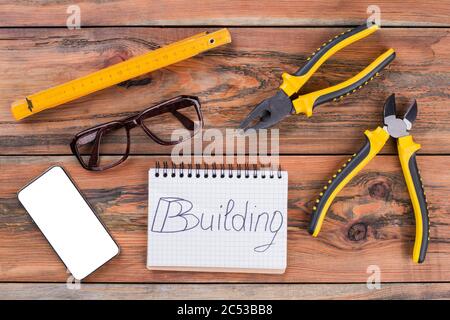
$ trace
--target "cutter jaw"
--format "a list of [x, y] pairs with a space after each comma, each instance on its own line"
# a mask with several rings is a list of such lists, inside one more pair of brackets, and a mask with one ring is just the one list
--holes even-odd
[[417, 103], [415, 99], [404, 115], [403, 119], [397, 117], [396, 113], [395, 98], [395, 94], [391, 94], [388, 98], [385, 103], [383, 112], [384, 116], [384, 128], [389, 134], [392, 138], [397, 138], [409, 135], [409, 131], [412, 127], [412, 124], [416, 118], [417, 114]]

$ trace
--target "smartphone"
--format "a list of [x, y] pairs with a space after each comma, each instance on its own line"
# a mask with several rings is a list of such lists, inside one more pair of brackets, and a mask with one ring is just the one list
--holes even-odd
[[58, 166], [52, 166], [18, 192], [18, 199], [48, 241], [51, 246], [75, 279], [82, 280], [114, 257], [119, 254], [119, 248], [109, 233], [63, 168]]

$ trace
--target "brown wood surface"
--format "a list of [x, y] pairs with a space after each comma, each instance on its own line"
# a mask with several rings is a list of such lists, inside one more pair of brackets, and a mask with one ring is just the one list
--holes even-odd
[[[72, 176], [108, 228], [121, 248], [121, 254], [88, 278], [85, 282], [281, 282], [312, 283], [367, 282], [367, 268], [371, 265], [378, 265], [381, 270], [381, 280], [388, 282], [415, 282], [450, 281], [449, 205], [448, 200], [450, 188], [448, 184], [450, 160], [447, 156], [419, 156], [418, 160], [430, 204], [431, 238], [426, 262], [419, 266], [411, 261], [414, 232], [414, 220], [411, 207], [397, 156], [379, 156], [343, 190], [333, 204], [318, 238], [312, 238], [306, 230], [312, 205], [323, 184], [347, 158], [346, 156], [288, 156], [282, 158], [282, 166], [289, 174], [288, 268], [284, 275], [264, 275], [254, 274], [150, 271], [146, 269], [147, 231], [147, 170], [161, 157], [135, 156], [121, 166], [101, 174], [89, 172], [81, 168], [73, 157], [21, 157], [5, 156], [0, 158], [0, 220], [0, 254], [1, 260], [0, 281], [31, 281], [64, 282], [68, 276], [64, 267], [17, 200], [16, 192], [31, 179], [53, 164], [63, 165]], [[364, 230], [359, 235], [355, 230]]]
[[[448, 102], [450, 94], [450, 1], [316, 1], [169, 0], [161, 1], [89, 0], [80, 2], [82, 30], [66, 29], [67, 7], [75, 3], [64, 1], [0, 1], [0, 298], [129, 299], [173, 298], [298, 299], [448, 299], [450, 290], [450, 204], [450, 138]], [[312, 118], [292, 115], [279, 126], [283, 169], [289, 171], [288, 269], [284, 275], [148, 271], [145, 266], [147, 245], [147, 170], [157, 161], [165, 160], [171, 149], [153, 143], [137, 129], [133, 130], [131, 158], [120, 167], [101, 173], [84, 171], [72, 155], [68, 144], [76, 133], [91, 126], [123, 117], [159, 101], [181, 94], [194, 94], [201, 98], [206, 128], [235, 128], [256, 104], [277, 90], [282, 72], [294, 73], [323, 42], [352, 26], [362, 24], [369, 15], [366, 11], [371, 4], [380, 6], [383, 29], [334, 55], [305, 86], [305, 92], [326, 87], [344, 80], [357, 73], [388, 48], [396, 49], [397, 58], [381, 75], [361, 90], [337, 103], [329, 103], [316, 109]], [[31, 179], [53, 164], [64, 165], [121, 247], [121, 254], [84, 281], [81, 290], [67, 290], [65, 283], [69, 274], [18, 201], [15, 193]], [[415, 140], [422, 144], [418, 159], [430, 207], [431, 237], [426, 263], [414, 265], [411, 258], [415, 230], [412, 209], [393, 141], [387, 144], [380, 155], [341, 192], [331, 208], [318, 238], [314, 239], [306, 231], [313, 203], [323, 184], [364, 141], [363, 131], [381, 125], [384, 99], [393, 92], [397, 94], [399, 111], [404, 110], [414, 98], [418, 100], [419, 114], [412, 131]], [[9, 108], [14, 100], [206, 30], [215, 30], [222, 26], [230, 28], [233, 43], [144, 76], [150, 84], [110, 88], [20, 122], [13, 121]], [[380, 266], [382, 290], [367, 290], [367, 268], [372, 265]]]
[[68, 15], [66, 11], [69, 5], [78, 4], [81, 10], [81, 20], [82, 26], [89, 26], [146, 25], [151, 26], [160, 25], [167, 26], [178, 25], [231, 25], [308, 26], [312, 25], [321, 26], [358, 24], [369, 16], [367, 9], [369, 5], [378, 5], [381, 11], [381, 17], [383, 25], [404, 26], [449, 26], [450, 7], [448, 1], [435, 0], [423, 1], [416, 1], [412, 0], [402, 1], [379, 0], [375, 2], [370, 0], [330, 1], [286, 1], [264, 0], [257, 1], [227, 0], [192, 0], [187, 2], [183, 0], [163, 0], [159, 1], [145, 0], [130, 1], [124, 0], [94, 1], [27, 1], [16, 1], [0, 0], [0, 7], [1, 16], [0, 26], [65, 26]]
[[[307, 56], [329, 38], [341, 32], [343, 28], [231, 28], [233, 43], [150, 74], [151, 83], [143, 86], [112, 87], [66, 105], [42, 112], [21, 122], [14, 121], [10, 112], [10, 103], [27, 95], [70, 80], [116, 62], [199, 32], [205, 28], [111, 28], [72, 30], [70, 29], [0, 29], [0, 154], [70, 154], [69, 144], [74, 134], [88, 127], [125, 116], [161, 100], [181, 94], [197, 94], [202, 100], [206, 128], [236, 128], [253, 106], [276, 91], [283, 71], [293, 72], [304, 63]], [[386, 49], [391, 47], [397, 50], [397, 58], [388, 69], [362, 89], [337, 103], [328, 103], [317, 108], [309, 120], [303, 115], [290, 117], [280, 124], [280, 152], [291, 154], [351, 154], [364, 142], [363, 130], [382, 125], [382, 107], [387, 96], [393, 92], [398, 94], [400, 112], [414, 99], [418, 99], [419, 115], [413, 129], [416, 140], [422, 144], [421, 154], [450, 153], [450, 137], [448, 104], [450, 76], [449, 28], [410, 29], [404, 28], [384, 28], [373, 35], [341, 51], [327, 62], [306, 86], [305, 91], [323, 88], [347, 79], [361, 70]], [[167, 154], [171, 151], [151, 141], [137, 128], [133, 133], [132, 152], [140, 154]], [[394, 143], [390, 143], [383, 149], [384, 153], [395, 153]]]
[[259, 299], [264, 300], [268, 299], [285, 300], [350, 299], [355, 300], [378, 299], [393, 299], [397, 300], [410, 299], [450, 299], [450, 283], [428, 283], [382, 284], [379, 290], [369, 290], [365, 284], [273, 284], [269, 285], [263, 284], [86, 284], [82, 283], [78, 290], [73, 289], [74, 285], [47, 283], [0, 283], [0, 299], [55, 299], [59, 300], [96, 299], [140, 300], [159, 299], [175, 300], [180, 299], [237, 299], [248, 300]]

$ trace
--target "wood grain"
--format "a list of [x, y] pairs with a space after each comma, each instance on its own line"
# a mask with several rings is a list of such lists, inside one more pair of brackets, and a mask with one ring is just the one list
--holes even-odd
[[[450, 158], [445, 156], [419, 156], [418, 161], [430, 205], [431, 239], [426, 262], [419, 266], [411, 261], [414, 232], [414, 218], [398, 160], [396, 156], [379, 156], [343, 190], [333, 204], [318, 238], [312, 238], [306, 230], [314, 200], [324, 183], [347, 158], [342, 156], [282, 156], [282, 165], [289, 173], [288, 269], [284, 275], [270, 275], [150, 271], [145, 268], [147, 241], [147, 171], [159, 157], [135, 156], [121, 166], [102, 173], [92, 173], [81, 168], [73, 157], [25, 157], [5, 156], [0, 158], [0, 282], [16, 281], [65, 282], [68, 276], [64, 267], [17, 200], [16, 192], [31, 179], [53, 164], [63, 165], [72, 176], [122, 249], [119, 256], [86, 279], [86, 282], [237, 282], [344, 283], [358, 282], [365, 283], [368, 277], [367, 268], [373, 264], [381, 268], [381, 280], [385, 282], [411, 282], [450, 281], [449, 202]], [[356, 237], [352, 231], [357, 226], [362, 227], [363, 233]]]
[[67, 284], [49, 283], [0, 283], [0, 299], [36, 299], [77, 300], [81, 299], [110, 300], [142, 300], [157, 299], [172, 300], [201, 299], [266, 300], [294, 300], [347, 299], [358, 300], [375, 299], [379, 300], [428, 299], [450, 299], [450, 283], [435, 283], [415, 284], [411, 283], [399, 284], [383, 284], [379, 290], [368, 290], [366, 284], [224, 284], [81, 284], [80, 290], [68, 289]]
[[[43, 112], [21, 122], [14, 122], [9, 110], [11, 102], [27, 95], [86, 74], [98, 69], [199, 32], [204, 28], [109, 28], [72, 30], [44, 29], [0, 29], [0, 154], [70, 154], [69, 144], [74, 134], [93, 125], [120, 118], [165, 99], [181, 94], [193, 94], [201, 97], [206, 128], [236, 128], [240, 122], [255, 105], [276, 91], [283, 71], [293, 72], [305, 62], [306, 57], [326, 40], [343, 30], [342, 28], [231, 28], [233, 43], [149, 75], [150, 84], [110, 88], [61, 107]], [[338, 103], [330, 103], [317, 108], [312, 118], [306, 119], [303, 115], [290, 117], [280, 125], [280, 152], [288, 154], [352, 154], [364, 140], [363, 131], [382, 124], [382, 107], [387, 96], [393, 92], [397, 93], [401, 111], [415, 98], [419, 101], [419, 115], [413, 129], [416, 140], [422, 144], [421, 154], [450, 154], [450, 136], [448, 104], [450, 76], [449, 28], [424, 29], [385, 28], [375, 34], [343, 50], [324, 65], [305, 88], [305, 92], [329, 86], [344, 80], [360, 71], [387, 48], [394, 47], [398, 56], [389, 69], [361, 90]], [[170, 150], [150, 141], [139, 129], [133, 131], [132, 152], [142, 154], [169, 154]], [[389, 143], [382, 152], [390, 154], [395, 152], [394, 143]]]
[[[129, 1], [123, 0], [97, 1], [91, 0], [77, 3], [81, 10], [81, 26], [121, 26], [144, 25], [150, 26], [213, 25], [298, 26], [322, 26], [359, 24], [370, 16], [367, 12], [369, 5], [374, 5], [373, 1], [366, 0], [336, 1], [284, 1], [264, 0], [256, 1], [234, 0], [211, 0], [207, 1], [197, 0], [165, 0], [159, 1], [143, 0]], [[420, 2], [411, 0], [399, 2], [384, 0], [379, 0], [375, 3], [380, 9], [382, 24], [388, 26], [449, 26], [450, 9], [446, 1], [433, 0]], [[66, 21], [69, 16], [67, 9], [73, 2], [59, 1], [13, 1], [1, 0], [0, 5], [2, 15], [0, 26], [66, 26]]]

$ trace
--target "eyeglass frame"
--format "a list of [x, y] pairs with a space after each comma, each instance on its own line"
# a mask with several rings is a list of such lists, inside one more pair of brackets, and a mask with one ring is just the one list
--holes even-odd
[[[70, 144], [71, 151], [76, 157], [79, 162], [84, 169], [92, 171], [103, 171], [116, 166], [122, 163], [128, 158], [130, 151], [130, 130], [138, 126], [155, 142], [161, 145], [175, 145], [189, 140], [202, 129], [204, 124], [200, 101], [197, 96], [181, 95], [171, 99], [160, 102], [144, 110], [120, 120], [115, 120], [89, 128], [77, 133]], [[144, 116], [156, 109], [161, 109], [168, 105], [183, 101], [184, 100], [192, 102], [198, 116], [199, 124], [198, 128], [193, 130], [189, 138], [187, 139], [176, 141], [166, 141], [161, 139], [150, 131], [143, 123], [144, 120], [171, 111], [166, 111], [158, 113], [149, 117]], [[127, 143], [127, 147], [124, 154], [120, 160], [114, 163], [102, 167], [89, 165], [85, 163], [76, 145], [76, 144], [79, 139], [87, 134], [96, 132], [94, 143], [96, 148], [99, 148], [100, 144], [100, 140], [104, 131], [109, 128], [114, 128], [114, 124], [126, 130]], [[181, 119], [175, 115], [180, 122], [184, 125]], [[100, 151], [97, 151], [97, 158]], [[94, 156], [92, 151], [90, 156]], [[99, 142], [95, 142], [98, 138]]]

